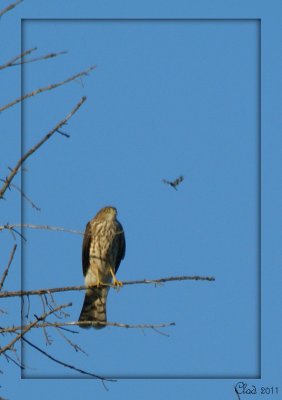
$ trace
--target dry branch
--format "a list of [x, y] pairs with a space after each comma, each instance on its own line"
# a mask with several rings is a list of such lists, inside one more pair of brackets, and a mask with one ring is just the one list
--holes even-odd
[[64, 304], [43, 314], [39, 317], [36, 317], [35, 321], [24, 327], [20, 333], [11, 341], [5, 346], [0, 348], [0, 355], [13, 347], [14, 344], [20, 339], [30, 330], [39, 322], [37, 321], [42, 321], [44, 320], [50, 315], [64, 308], [68, 307], [72, 305], [72, 303], [67, 303], [69, 304]]
[[66, 51], [61, 51], [59, 52], [51, 53], [45, 54], [45, 55], [30, 59], [24, 60], [23, 60], [19, 62], [14, 63], [11, 65], [9, 66], [15, 66], [24, 64], [29, 63], [35, 62], [52, 58], [56, 57], [60, 55], [66, 54], [68, 52]]
[[[115, 322], [111, 322], [107, 321], [108, 322], [99, 322], [100, 325], [115, 327], [133, 329], [156, 329], [165, 328], [171, 326], [175, 326], [175, 322], [164, 323], [154, 324], [132, 324]], [[82, 326], [80, 325], [92, 327], [94, 322], [90, 321], [72, 321], [70, 322], [46, 322], [34, 324], [31, 328], [43, 328], [54, 327], [56, 328], [65, 327]], [[26, 329], [29, 325], [25, 326], [16, 326], [4, 328], [0, 328], [0, 334], [7, 333], [11, 333]]]
[[48, 353], [32, 343], [30, 341], [23, 337], [22, 340], [38, 351], [44, 355], [48, 358], [57, 363], [63, 366], [89, 376], [93, 377], [93, 378], [101, 380], [102, 382], [106, 381], [115, 382], [115, 380], [114, 379], [104, 378], [100, 376], [86, 371], [61, 361], [52, 356]]
[[0, 226], [0, 231], [5, 230], [11, 230], [15, 228], [28, 228], [33, 229], [46, 230], [63, 232], [77, 234], [82, 235], [85, 233], [82, 231], [71, 229], [64, 228], [62, 227], [58, 227], [46, 225], [23, 224], [22, 224], [6, 224], [2, 226]]
[[13, 247], [12, 251], [11, 252], [7, 267], [5, 268], [2, 278], [0, 282], [0, 291], [1, 291], [4, 284], [6, 278], [8, 274], [9, 269], [14, 257], [15, 252], [17, 247], [16, 243]]
[[[54, 52], [41, 56], [35, 58], [27, 59], [22, 59], [33, 52], [37, 50], [37, 47], [34, 47], [23, 52], [4, 64], [0, 66], [0, 70], [10, 67], [16, 66], [28, 63], [44, 60], [51, 58], [53, 58], [67, 53], [67, 51]], [[22, 61], [17, 61], [20, 60]]]
[[17, 60], [21, 59], [25, 56], [31, 54], [32, 52], [37, 50], [37, 47], [35, 47], [30, 49], [29, 49], [23, 52], [10, 60], [4, 64], [0, 66], [0, 70], [4, 69], [13, 65], [14, 65]]
[[19, 0], [17, 1], [13, 3], [12, 3], [5, 8], [0, 11], [0, 18], [6, 13], [14, 8], [24, 0]]
[[[21, 197], [25, 199], [30, 205], [38, 211], [41, 211], [41, 209], [26, 195], [20, 187], [15, 184], [11, 183], [9, 184], [9, 188], [13, 188], [17, 190], [21, 195]], [[5, 180], [4, 179], [0, 179], [0, 181], [4, 182], [5, 184]], [[2, 229], [1, 228], [0, 226], [0, 232]], [[5, 228], [8, 229], [10, 228]]]
[[[1, 292], [0, 294], [0, 298], [37, 295], [48, 294], [58, 292], [75, 291], [79, 291], [87, 289], [87, 287], [83, 285], [78, 286], [71, 286], [55, 288], [34, 290], [21, 291], [17, 291]], [[191, 276], [175, 276], [177, 277], [172, 277], [156, 279], [152, 280], [147, 279], [130, 281], [126, 281], [122, 282], [122, 286], [137, 284], [159, 284], [167, 282], [178, 281], [185, 281], [189, 280], [198, 281], [215, 281], [215, 277]], [[100, 287], [106, 286], [114, 287], [116, 286], [109, 284], [105, 285], [100, 283]], [[94, 284], [93, 287], [97, 287]]]
[[0, 112], [2, 112], [7, 109], [29, 98], [49, 90], [55, 89], [76, 79], [83, 76], [87, 76], [89, 72], [90, 72], [97, 67], [95, 66], [91, 66], [85, 70], [74, 75], [68, 78], [63, 81], [40, 88], [26, 94], [1, 107], [0, 108]]
[[26, 159], [29, 157], [36, 151], [59, 129], [64, 125], [66, 124], [69, 119], [73, 116], [85, 101], [87, 97], [82, 97], [80, 101], [77, 104], [65, 118], [61, 121], [47, 134], [33, 147], [25, 154], [23, 156], [18, 162], [16, 166], [12, 169], [10, 174], [6, 179], [4, 184], [0, 190], [0, 199], [2, 199], [4, 195], [10, 184]]

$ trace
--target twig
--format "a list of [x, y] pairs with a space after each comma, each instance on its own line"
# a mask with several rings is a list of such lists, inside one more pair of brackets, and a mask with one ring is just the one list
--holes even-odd
[[[43, 327], [43, 333], [45, 337], [46, 343], [46, 345], [51, 345], [52, 343], [52, 341], [49, 336], [47, 332], [45, 327]], [[43, 310], [44, 314], [46, 311], [46, 304], [48, 304], [46, 299], [46, 295], [41, 295], [40, 297], [41, 303], [42, 301]]]
[[36, 151], [59, 129], [64, 125], [66, 124], [69, 119], [73, 116], [85, 101], [87, 97], [82, 97], [80, 101], [77, 104], [65, 118], [61, 121], [46, 135], [33, 147], [25, 154], [23, 156], [18, 162], [5, 181], [4, 185], [3, 186], [0, 190], [0, 199], [2, 199], [7, 189], [15, 176], [24, 162], [29, 157]]
[[[15, 360], [7, 354], [5, 352], [4, 355], [7, 361], [9, 362], [9, 361], [13, 362], [16, 366], [22, 369], [24, 369], [24, 367], [21, 362], [19, 362], [16, 360]], [[16, 358], [18, 358], [17, 356], [16, 354]]]
[[[37, 50], [37, 47], [34, 47], [23, 52], [2, 65], [0, 65], [0, 70], [10, 67], [16, 66], [24, 64], [38, 61], [56, 57], [67, 53], [67, 51], [64, 51], [49, 53], [45, 55], [30, 59], [22, 59], [26, 56]], [[17, 61], [20, 60], [22, 61]]]
[[58, 130], [58, 134], [59, 133], [63, 136], [68, 137], [66, 138], [70, 138], [70, 135], [60, 130]]
[[81, 373], [103, 381], [108, 381], [115, 382], [115, 380], [101, 377], [101, 376], [86, 371], [78, 368], [59, 360], [32, 343], [24, 337], [23, 336], [22, 340], [38, 351], [44, 355], [48, 358], [57, 363], [63, 366]]
[[58, 307], [57, 308], [57, 309], [52, 310], [43, 314], [39, 317], [36, 317], [36, 320], [24, 327], [20, 333], [11, 341], [5, 346], [0, 348], [0, 355], [5, 352], [9, 349], [11, 349], [14, 344], [20, 339], [23, 338], [24, 335], [35, 326], [38, 324], [38, 321], [41, 321], [46, 319], [49, 315], [54, 313], [54, 312], [66, 307], [68, 307], [72, 305], [72, 303], [67, 303], [69, 304], [64, 304]]
[[[41, 211], [41, 209], [37, 206], [36, 205], [22, 190], [22, 189], [15, 184], [11, 183], [10, 183], [9, 187], [12, 187], [16, 189], [26, 201], [30, 203], [32, 207], [36, 209], [37, 211]], [[0, 181], [4, 182], [5, 184], [5, 180], [4, 179], [0, 179]], [[1, 226], [0, 229], [1, 231]]]
[[22, 228], [26, 228], [43, 230], [47, 230], [64, 232], [82, 235], [85, 233], [82, 231], [76, 230], [59, 227], [44, 225], [24, 224], [6, 224], [2, 226], [0, 226], [0, 231], [6, 229], [8, 230], [19, 227]]
[[17, 230], [12, 226], [9, 226], [8, 224], [4, 225], [6, 226], [5, 230], [6, 228], [12, 235], [15, 241], [16, 239], [16, 237], [15, 233], [21, 237], [25, 242], [26, 240], [26, 238]]
[[[15, 62], [8, 66], [16, 66], [29, 63], [35, 62], [52, 58], [62, 55], [67, 53], [67, 51], [62, 51], [54, 53], [49, 53], [45, 55], [30, 59], [19, 61], [21, 62]], [[0, 68], [1, 70], [1, 66]]]
[[[85, 231], [70, 229], [62, 227], [51, 226], [47, 225], [43, 225], [25, 224], [11, 224], [7, 223], [7, 224], [0, 226], [0, 231], [5, 230], [15, 230], [15, 228], [26, 228], [44, 230], [56, 231], [69, 233], [83, 235], [85, 234]], [[119, 231], [115, 234], [119, 235], [119, 234], [123, 233], [123, 231]], [[11, 183], [10, 186], [12, 186]]]
[[4, 284], [6, 278], [8, 274], [9, 269], [14, 257], [15, 252], [17, 247], [16, 243], [13, 247], [12, 251], [11, 252], [7, 267], [6, 268], [4, 271], [2, 278], [0, 282], [0, 291], [1, 291]]
[[0, 70], [11, 66], [14, 65], [15, 62], [20, 59], [27, 55], [31, 54], [32, 52], [37, 50], [37, 47], [36, 47], [29, 49], [20, 54], [13, 58], [11, 60], [0, 66]]
[[0, 108], [0, 112], [2, 112], [7, 109], [15, 105], [16, 104], [36, 95], [44, 92], [50, 90], [57, 88], [74, 80], [82, 76], [85, 76], [94, 69], [97, 67], [95, 66], [91, 66], [85, 70], [74, 75], [58, 83], [52, 84], [45, 87], [40, 88], [26, 94], [1, 107]]
[[88, 355], [80, 346], [75, 343], [72, 342], [67, 336], [63, 334], [61, 327], [56, 327], [57, 332], [61, 335], [66, 342], [72, 347], [73, 347], [76, 352], [80, 352], [88, 356]]
[[14, 8], [24, 0], [19, 0], [17, 1], [13, 3], [12, 3], [5, 8], [1, 11], [0, 12], [0, 18], [6, 13]]
[[[0, 298], [14, 297], [18, 296], [37, 295], [59, 292], [72, 291], [78, 291], [87, 289], [88, 287], [82, 285], [80, 286], [71, 286], [55, 288], [34, 290], [20, 291], [0, 292]], [[156, 284], [175, 281], [185, 281], [189, 280], [198, 281], [215, 281], [215, 277], [191, 276], [177, 276], [175, 277], [162, 278], [153, 280], [143, 279], [145, 280], [126, 281], [122, 282], [123, 286], [137, 284]], [[110, 284], [105, 285], [100, 283], [100, 287], [116, 287]], [[94, 284], [93, 287], [97, 287]]]

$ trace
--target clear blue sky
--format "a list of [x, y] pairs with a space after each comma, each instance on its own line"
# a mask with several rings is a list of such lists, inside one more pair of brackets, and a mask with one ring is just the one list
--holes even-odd
[[[69, 1], [67, 6], [52, 1], [39, 6], [37, 1], [26, 1], [0, 20], [1, 38], [1, 64], [20, 52], [20, 17], [35, 19], [22, 22], [22, 51], [37, 46], [39, 55], [64, 50], [69, 53], [54, 59], [28, 64], [23, 68], [23, 93], [60, 81], [94, 64], [97, 68], [87, 77], [26, 101], [23, 106], [21, 125], [19, 105], [1, 114], [1, 178], [7, 174], [7, 166], [14, 165], [20, 154], [20, 127], [23, 151], [27, 150], [67, 115], [83, 95], [88, 100], [63, 130], [71, 135], [70, 140], [56, 133], [27, 163], [23, 179], [24, 192], [42, 209], [40, 213], [23, 202], [22, 222], [81, 230], [100, 208], [108, 204], [116, 206], [126, 234], [128, 251], [117, 276], [120, 280], [149, 279], [181, 275], [215, 276], [216, 282], [171, 283], [161, 286], [133, 286], [110, 292], [108, 300], [108, 320], [132, 324], [173, 322], [177, 325], [163, 331], [168, 337], [149, 330], [127, 330], [113, 327], [100, 330], [80, 330], [69, 337], [87, 352], [88, 356], [76, 352], [54, 331], [49, 331], [55, 342], [46, 348], [43, 332], [35, 331], [27, 337], [51, 354], [70, 364], [107, 377], [143, 378], [147, 380], [122, 380], [108, 384], [108, 393], [99, 382], [82, 379], [80, 374], [61, 368], [25, 345], [22, 349], [22, 360], [27, 365], [20, 379], [20, 370], [1, 359], [3, 397], [12, 398], [59, 398], [68, 391], [71, 399], [91, 393], [102, 398], [115, 398], [126, 394], [138, 399], [149, 395], [157, 399], [173, 397], [180, 390], [186, 398], [235, 398], [233, 386], [240, 379], [250, 384], [276, 386], [281, 385], [281, 348], [277, 348], [281, 325], [278, 303], [278, 283], [281, 277], [280, 209], [282, 191], [279, 177], [281, 138], [281, 58], [278, 54], [281, 35], [281, 7], [269, 9], [264, 1], [247, 1], [228, 8], [229, 2], [215, 1], [213, 11], [206, 7], [209, 1], [162, 3], [162, 8], [141, 6], [135, 8], [123, 1], [123, 9], [108, 5], [108, 9], [91, 1], [83, 1], [78, 11], [76, 1]], [[31, 289], [83, 284], [81, 264], [81, 235], [25, 229], [26, 243], [22, 244], [21, 282], [19, 277], [20, 259], [18, 254], [5, 289]], [[15, 67], [1, 72], [1, 106], [19, 95], [20, 70]], [[1, 224], [20, 221], [18, 192], [9, 192], [2, 203]], [[77, 320], [83, 300], [83, 292], [69, 292], [55, 297], [58, 303], [72, 302], [69, 321]], [[12, 236], [2, 232], [1, 264], [5, 266], [13, 241]], [[175, 180], [180, 174], [185, 178], [178, 191], [162, 183], [162, 178]], [[15, 313], [2, 318], [12, 325], [20, 315], [19, 303], [15, 301]], [[31, 313], [41, 313], [41, 302], [31, 297]], [[260, 58], [262, 54], [262, 114], [260, 114]], [[262, 166], [262, 215], [260, 220], [260, 166]], [[127, 18], [131, 20], [83, 20], [78, 18], [103, 18]], [[260, 53], [260, 24], [255, 18], [262, 18], [262, 53]], [[153, 18], [190, 18], [190, 20], [147, 20]], [[153, 380], [157, 378], [187, 378], [182, 380]], [[260, 221], [262, 230], [262, 245], [260, 249]], [[260, 155], [260, 137], [262, 141], [262, 159]], [[242, 17], [250, 20], [227, 20]]]

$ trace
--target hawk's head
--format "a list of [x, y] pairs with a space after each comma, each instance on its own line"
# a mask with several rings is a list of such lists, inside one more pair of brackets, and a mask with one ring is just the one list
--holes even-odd
[[95, 218], [97, 217], [102, 219], [109, 220], [114, 220], [116, 218], [117, 212], [116, 208], [111, 206], [107, 206], [103, 208], [97, 213]]

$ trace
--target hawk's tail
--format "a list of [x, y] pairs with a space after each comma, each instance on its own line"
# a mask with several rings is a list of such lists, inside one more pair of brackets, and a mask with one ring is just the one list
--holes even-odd
[[[85, 298], [80, 316], [78, 321], [93, 321], [93, 328], [100, 329], [106, 325], [100, 324], [107, 321], [106, 316], [106, 301], [108, 292], [108, 288], [92, 288], [86, 290]], [[88, 328], [91, 326], [81, 324], [83, 325], [78, 325], [82, 328]]]

